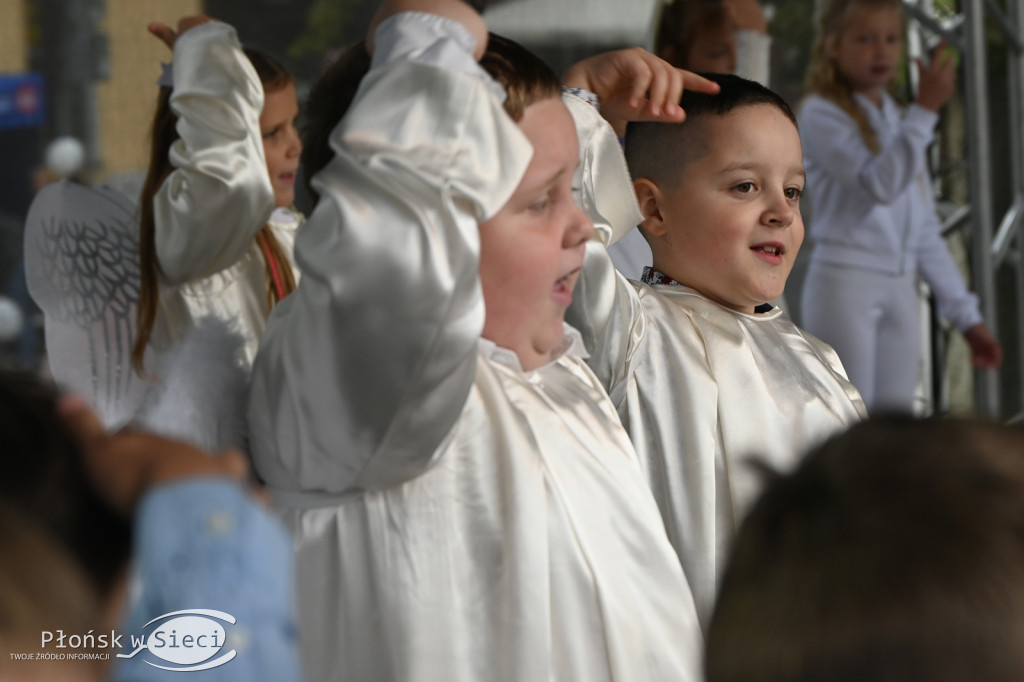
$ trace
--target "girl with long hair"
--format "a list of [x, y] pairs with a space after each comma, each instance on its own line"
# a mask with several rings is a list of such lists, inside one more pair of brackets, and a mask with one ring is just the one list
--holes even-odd
[[291, 208], [302, 145], [294, 125], [298, 112], [294, 78], [275, 61], [259, 51], [241, 48], [232, 27], [201, 15], [180, 20], [177, 32], [164, 24], [152, 23], [149, 30], [174, 50], [173, 69], [164, 75], [153, 125], [150, 163], [141, 198], [140, 253], [141, 281], [132, 366], [142, 375], [146, 348], [160, 355], [179, 343], [201, 318], [211, 315], [228, 321], [245, 339], [243, 365], [251, 365], [269, 310], [296, 287], [297, 274], [292, 257], [294, 235], [303, 217]]
[[940, 49], [927, 67], [918, 64], [921, 76], [915, 103], [902, 108], [891, 94], [901, 60], [904, 24], [900, 0], [830, 0], [823, 12], [807, 75], [807, 96], [799, 115], [808, 186], [815, 214], [810, 229], [815, 245], [803, 290], [802, 321], [806, 328], [836, 349], [870, 411], [911, 411], [919, 375], [920, 345], [916, 281], [918, 274], [932, 287], [941, 313], [965, 334], [974, 364], [988, 369], [1000, 365], [1001, 349], [982, 321], [977, 299], [967, 289], [940, 232], [925, 155], [941, 108], [954, 91], [954, 70], [949, 54]]

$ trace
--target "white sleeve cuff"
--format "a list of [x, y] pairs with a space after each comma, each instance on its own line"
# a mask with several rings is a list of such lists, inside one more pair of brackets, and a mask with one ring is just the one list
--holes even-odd
[[454, 20], [428, 13], [411, 11], [399, 13], [388, 18], [377, 27], [374, 37], [375, 46], [371, 61], [371, 69], [394, 61], [407, 60], [438, 66], [480, 77], [487, 82], [489, 88], [501, 102], [505, 100], [506, 94], [503, 87], [491, 78], [472, 56], [477, 41], [462, 24]]

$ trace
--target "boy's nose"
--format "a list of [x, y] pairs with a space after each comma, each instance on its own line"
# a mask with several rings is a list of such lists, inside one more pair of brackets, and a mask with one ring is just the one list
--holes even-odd
[[783, 195], [780, 199], [773, 201], [772, 205], [768, 207], [763, 215], [763, 221], [768, 225], [772, 227], [786, 227], [793, 223], [796, 212], [794, 208], [790, 203], [788, 199]]
[[287, 153], [290, 158], [298, 157], [301, 154], [303, 147], [300, 135], [296, 129], [292, 128], [289, 134]]
[[573, 200], [572, 204], [571, 213], [563, 241], [564, 246], [569, 247], [574, 247], [589, 240], [592, 236], [594, 232], [594, 227], [593, 223], [583, 210]]

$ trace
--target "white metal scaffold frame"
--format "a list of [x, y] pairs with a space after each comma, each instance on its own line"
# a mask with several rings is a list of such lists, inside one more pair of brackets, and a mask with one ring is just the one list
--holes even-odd
[[[979, 297], [983, 315], [990, 329], [1003, 342], [1006, 359], [1012, 358], [1017, 369], [1015, 380], [1007, 382], [1018, 397], [1018, 404], [1024, 405], [1021, 394], [1024, 389], [1024, 100], [1024, 0], [1005, 0], [1005, 8], [993, 0], [959, 0], [958, 14], [953, 21], [940, 23], [920, 1], [904, 0], [909, 14], [921, 24], [961, 51], [963, 70], [962, 82], [966, 116], [966, 148], [970, 206], [953, 216], [956, 221], [967, 220], [971, 223], [971, 263], [974, 289]], [[989, 417], [1023, 421], [1024, 414], [1004, 415], [1005, 390], [1001, 392], [999, 378], [995, 371], [975, 371], [975, 403], [979, 412]], [[990, 96], [987, 33], [987, 26], [995, 26], [997, 38], [1005, 43], [1008, 62], [1008, 102], [993, 102]], [[997, 221], [993, 183], [993, 143], [998, 136], [998, 144], [1005, 144], [1009, 155], [1013, 196], [1010, 206]], [[1009, 131], [993, 131], [989, 124], [992, 107], [1004, 104], [1009, 107]], [[1014, 310], [1016, 343], [1010, 345], [1005, 334], [1000, 334], [999, 311]], [[1004, 268], [1011, 269], [1015, 284], [1012, 289], [997, 287], [997, 277]]]

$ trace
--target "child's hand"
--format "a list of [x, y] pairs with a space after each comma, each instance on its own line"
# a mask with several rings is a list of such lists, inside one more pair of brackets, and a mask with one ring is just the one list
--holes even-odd
[[152, 22], [147, 26], [147, 30], [167, 45], [172, 51], [177, 38], [191, 28], [215, 20], [209, 16], [200, 14], [181, 18], [178, 22], [176, 31], [169, 26], [159, 22]]
[[372, 56], [374, 48], [374, 34], [378, 25], [390, 16], [403, 12], [412, 11], [434, 14], [457, 21], [467, 28], [476, 40], [476, 45], [472, 56], [479, 61], [486, 49], [488, 36], [486, 24], [481, 16], [464, 0], [383, 0], [371, 22], [366, 39], [366, 49]]
[[597, 55], [577, 63], [568, 70], [563, 80], [564, 85], [590, 90], [596, 94], [600, 102], [602, 116], [610, 120], [682, 122], [686, 113], [678, 106], [684, 88], [716, 95], [720, 86], [693, 73], [673, 67], [667, 62], [640, 48], [630, 48]]
[[248, 469], [247, 461], [239, 452], [231, 450], [213, 456], [185, 444], [150, 434], [126, 429], [114, 434], [108, 434], [102, 424], [84, 401], [76, 396], [63, 396], [58, 405], [59, 414], [80, 446], [85, 467], [97, 489], [115, 507], [127, 515], [132, 514], [140, 498], [153, 486], [185, 478], [205, 476], [220, 476], [244, 482]]
[[930, 62], [926, 67], [920, 60], [916, 60], [919, 74], [919, 82], [918, 93], [916, 101], [918, 105], [936, 112], [941, 108], [954, 92], [956, 77], [954, 52], [947, 50], [946, 43], [941, 43], [934, 51]]
[[1001, 346], [982, 322], [971, 327], [963, 333], [970, 349], [972, 362], [977, 367], [983, 369], [995, 369], [1001, 365], [1002, 353]]

